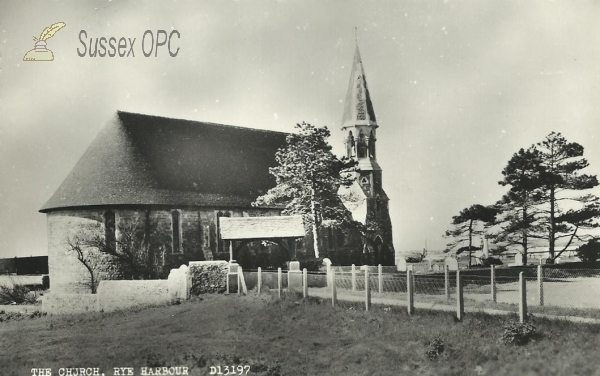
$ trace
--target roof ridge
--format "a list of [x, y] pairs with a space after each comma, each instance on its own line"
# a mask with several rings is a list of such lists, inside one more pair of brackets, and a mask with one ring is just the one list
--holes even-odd
[[117, 110], [117, 115], [122, 114], [134, 115], [146, 117], [158, 118], [170, 120], [174, 120], [192, 123], [197, 123], [214, 126], [247, 130], [271, 133], [282, 134], [289, 134], [289, 132], [277, 131], [244, 126], [240, 126], [228, 124], [218, 123], [188, 119], [179, 118], [157, 115], [149, 114], [134, 112], [129, 111]]

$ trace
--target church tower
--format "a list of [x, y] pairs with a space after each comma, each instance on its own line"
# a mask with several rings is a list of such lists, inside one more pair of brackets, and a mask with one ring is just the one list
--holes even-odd
[[382, 170], [377, 161], [377, 132], [378, 126], [369, 90], [359, 49], [357, 44], [351, 72], [342, 121], [342, 130], [344, 134], [345, 153], [348, 158], [352, 158], [358, 161], [358, 169], [355, 182], [351, 194], [342, 196], [350, 197], [363, 196], [358, 200], [354, 199], [352, 203], [345, 204], [352, 212], [355, 220], [362, 222], [372, 229], [369, 241], [371, 257], [370, 262], [393, 265], [395, 256], [392, 240], [392, 229], [388, 206], [388, 198], [382, 187]]

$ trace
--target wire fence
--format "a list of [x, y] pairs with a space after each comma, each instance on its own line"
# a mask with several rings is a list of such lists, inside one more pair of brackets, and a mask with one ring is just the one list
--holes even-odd
[[[358, 304], [367, 306], [368, 294], [372, 304], [409, 306], [411, 302], [417, 309], [426, 308], [449, 310], [455, 309], [457, 302], [457, 271], [447, 271], [434, 273], [394, 272], [375, 267], [362, 268], [334, 267], [328, 272], [317, 272], [262, 270], [243, 271], [249, 293], [280, 293], [286, 291], [292, 291], [323, 299], [332, 300], [333, 305], [354, 307]], [[531, 312], [600, 318], [600, 269], [562, 269], [539, 266], [538, 267], [473, 269], [460, 271], [464, 305], [467, 310], [483, 310], [487, 309], [518, 312], [521, 298], [519, 278], [522, 272], [525, 291], [525, 302]]]

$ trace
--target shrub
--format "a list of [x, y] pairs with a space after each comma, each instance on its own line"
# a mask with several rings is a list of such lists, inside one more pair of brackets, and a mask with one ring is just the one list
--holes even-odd
[[36, 294], [30, 294], [30, 290], [26, 287], [21, 285], [15, 285], [11, 286], [0, 286], [0, 304], [35, 304], [37, 300]]
[[600, 243], [599, 239], [594, 239], [581, 246], [577, 250], [577, 255], [582, 261], [587, 262], [594, 262], [600, 258]]
[[444, 341], [439, 338], [435, 338], [430, 341], [426, 350], [426, 354], [427, 356], [430, 360], [434, 360], [438, 358], [444, 350]]
[[319, 271], [323, 263], [323, 259], [321, 258], [316, 259], [312, 259], [300, 260], [300, 270], [306, 268], [308, 272], [309, 271]]
[[3, 309], [0, 313], [0, 323], [11, 321], [16, 321], [23, 320], [27, 318], [33, 319], [41, 317], [46, 316], [46, 312], [41, 312], [37, 310], [33, 312], [28, 314], [20, 312], [5, 312]]
[[522, 323], [518, 322], [511, 322], [505, 325], [501, 340], [506, 344], [526, 345], [526, 344], [537, 335], [537, 330], [535, 326], [531, 323], [527, 322]]
[[198, 295], [208, 293], [225, 293], [227, 284], [228, 264], [226, 261], [213, 261], [211, 262], [190, 262], [189, 268], [189, 272], [192, 277], [191, 295]]
[[502, 265], [503, 263], [501, 260], [493, 257], [488, 257], [482, 260], [482, 265], [486, 267], [488, 267], [492, 265]]

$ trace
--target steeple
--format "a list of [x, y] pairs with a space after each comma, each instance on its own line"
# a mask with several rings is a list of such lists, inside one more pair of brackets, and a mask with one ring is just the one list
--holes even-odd
[[389, 211], [389, 200], [382, 186], [382, 170], [376, 159], [377, 130], [378, 126], [367, 82], [359, 48], [357, 42], [342, 118], [341, 128], [344, 133], [344, 140], [347, 157], [357, 160], [357, 170], [355, 174], [356, 179], [350, 187], [340, 187], [340, 196], [355, 220], [365, 224], [377, 224], [375, 233], [369, 235], [370, 240], [368, 249], [364, 249], [365, 263], [376, 264], [393, 264], [395, 255], [392, 238], [392, 226]]
[[342, 129], [345, 130], [350, 127], [354, 127], [358, 125], [363, 125], [370, 126], [377, 128], [376, 118], [369, 92], [359, 49], [357, 44], [351, 72], [349, 84], [345, 102], [345, 106], [342, 121]]
[[374, 196], [381, 191], [381, 169], [376, 160], [376, 130], [378, 126], [368, 87], [360, 52], [357, 44], [348, 87], [342, 120], [342, 129], [345, 134], [346, 157], [351, 158], [356, 158], [358, 162], [357, 168], [361, 171], [357, 177], [363, 188], [369, 195]]

